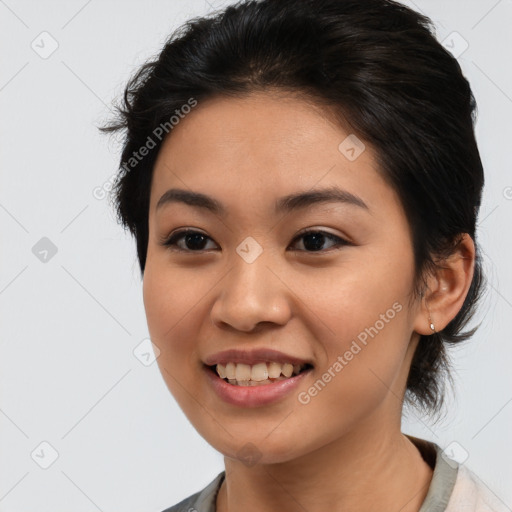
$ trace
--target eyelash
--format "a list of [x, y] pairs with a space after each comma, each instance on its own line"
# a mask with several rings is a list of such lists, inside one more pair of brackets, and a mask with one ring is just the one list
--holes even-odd
[[[188, 235], [200, 234], [206, 238], [211, 240], [211, 238], [199, 231], [190, 229], [186, 229], [177, 232], [162, 241], [161, 244], [169, 248], [170, 250], [189, 253], [200, 253], [206, 251], [202, 249], [198, 250], [183, 249], [177, 246], [176, 242]], [[310, 229], [312, 230], [307, 230], [300, 233], [292, 240], [292, 244], [297, 240], [307, 235], [312, 233], [325, 235], [329, 239], [338, 242], [329, 249], [316, 251], [299, 250], [300, 252], [315, 253], [324, 253], [330, 250], [339, 248], [345, 246], [353, 245], [352, 243], [334, 234], [322, 230]]]

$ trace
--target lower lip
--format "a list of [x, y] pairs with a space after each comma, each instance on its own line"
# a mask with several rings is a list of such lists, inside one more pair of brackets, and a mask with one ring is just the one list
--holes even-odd
[[213, 371], [208, 367], [204, 366], [207, 375], [214, 389], [219, 397], [226, 402], [232, 405], [244, 407], [257, 407], [273, 403], [283, 398], [297, 388], [297, 387], [311, 371], [311, 367], [297, 375], [286, 379], [268, 384], [253, 386], [240, 386], [231, 384], [220, 378], [217, 373]]

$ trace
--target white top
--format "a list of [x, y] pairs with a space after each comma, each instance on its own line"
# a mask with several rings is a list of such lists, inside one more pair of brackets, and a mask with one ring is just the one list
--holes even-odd
[[448, 505], [445, 509], [427, 508], [421, 508], [420, 512], [428, 512], [436, 510], [448, 512], [510, 512], [512, 509], [508, 506], [470, 470], [464, 466], [459, 466], [456, 481], [449, 498]]
[[[423, 458], [434, 470], [428, 492], [419, 512], [512, 512], [512, 507], [508, 506], [467, 467], [449, 459], [438, 445], [432, 442], [406, 435], [419, 450]], [[216, 512], [216, 498], [225, 476], [225, 470], [216, 476], [205, 488], [162, 512], [189, 512], [193, 509], [197, 512]]]

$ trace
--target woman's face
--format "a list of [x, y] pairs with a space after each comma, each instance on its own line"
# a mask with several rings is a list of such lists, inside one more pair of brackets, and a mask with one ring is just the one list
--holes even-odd
[[[423, 321], [416, 305], [408, 306], [413, 284], [413, 254], [408, 223], [396, 193], [379, 176], [371, 146], [356, 146], [351, 134], [325, 119], [321, 111], [294, 97], [279, 98], [268, 93], [255, 93], [239, 99], [216, 98], [200, 103], [175, 126], [163, 145], [155, 165], [150, 198], [148, 251], [143, 284], [144, 301], [150, 335], [160, 352], [158, 364], [169, 389], [194, 427], [214, 448], [231, 458], [247, 459], [248, 453], [262, 463], [285, 462], [344, 438], [382, 434], [388, 429], [399, 429], [402, 397], [411, 359]], [[214, 212], [202, 202], [181, 200], [171, 194], [157, 204], [170, 188], [208, 196], [221, 208]], [[244, 385], [250, 375], [260, 384], [245, 386], [223, 380], [206, 365], [221, 360]], [[285, 201], [286, 196], [310, 193], [338, 189], [340, 198], [316, 202], [320, 195]], [[309, 370], [287, 380], [287, 363], [307, 362]], [[258, 381], [271, 369], [282, 373], [280, 381]], [[196, 234], [173, 237], [174, 245], [166, 246], [164, 241], [185, 228]], [[215, 355], [232, 348], [242, 352], [221, 357]], [[281, 354], [255, 353], [260, 349], [272, 349]]]

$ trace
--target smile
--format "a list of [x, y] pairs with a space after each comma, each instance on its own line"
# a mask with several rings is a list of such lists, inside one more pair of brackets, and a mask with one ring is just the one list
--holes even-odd
[[[260, 362], [253, 365], [241, 363], [228, 363], [224, 366], [219, 364], [211, 366], [207, 365], [203, 366], [207, 379], [213, 390], [222, 401], [233, 406], [245, 408], [259, 407], [278, 402], [297, 392], [297, 387], [314, 371], [311, 364], [292, 365], [288, 363], [268, 363]], [[249, 378], [249, 370], [251, 378], [254, 367], [256, 367], [255, 374], [257, 378], [267, 375], [264, 379], [259, 381]], [[219, 374], [219, 365], [222, 375], [232, 374], [233, 368], [235, 372], [235, 378], [231, 380]], [[268, 375], [276, 375], [279, 369], [279, 377], [271, 377]], [[241, 380], [238, 380], [237, 371], [239, 376]]]
[[219, 364], [210, 367], [216, 371], [220, 378], [233, 385], [244, 386], [256, 386], [269, 384], [290, 378], [299, 374], [304, 370], [312, 366], [308, 364], [297, 364], [273, 362], [263, 362], [252, 365], [241, 363], [230, 362], [225, 365]]

